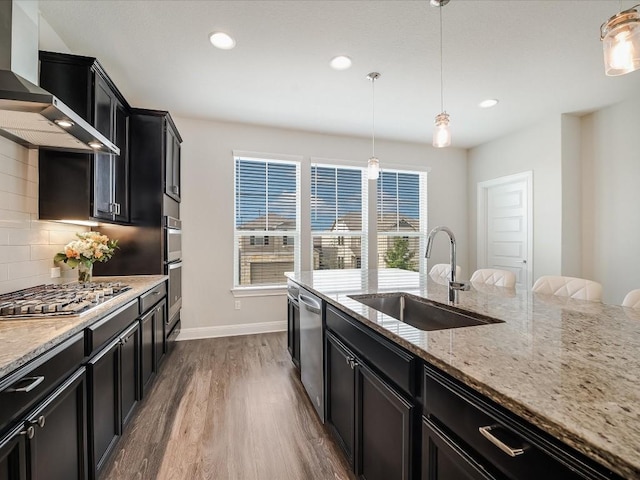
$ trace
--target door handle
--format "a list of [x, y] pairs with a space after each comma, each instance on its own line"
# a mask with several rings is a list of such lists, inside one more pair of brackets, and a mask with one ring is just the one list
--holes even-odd
[[498, 425], [489, 426], [479, 427], [479, 432], [488, 440], [502, 451], [507, 454], [511, 457], [515, 457], [525, 453], [524, 448], [513, 448], [507, 445], [491, 433], [491, 430], [500, 427]]
[[516, 261], [516, 263], [526, 264], [527, 262], [527, 260], [519, 260], [521, 261]]
[[37, 386], [45, 380], [45, 376], [38, 376], [36, 377], [25, 377], [19, 381], [30, 380], [32, 381], [28, 385], [21, 387], [14, 388], [14, 387], [6, 389], [7, 392], [19, 392], [26, 393], [31, 391]]

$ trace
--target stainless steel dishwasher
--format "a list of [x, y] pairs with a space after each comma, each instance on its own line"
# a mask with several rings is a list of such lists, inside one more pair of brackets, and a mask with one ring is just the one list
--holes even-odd
[[301, 381], [323, 424], [325, 419], [324, 410], [324, 393], [323, 370], [324, 363], [323, 346], [322, 301], [316, 296], [301, 288], [299, 294], [300, 316], [300, 361]]

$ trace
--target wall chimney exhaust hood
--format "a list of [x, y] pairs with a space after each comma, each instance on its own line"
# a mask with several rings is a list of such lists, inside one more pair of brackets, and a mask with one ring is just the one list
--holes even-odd
[[38, 39], [37, 12], [35, 22], [29, 16], [28, 9], [35, 5], [37, 11], [37, 2], [22, 2], [14, 1], [0, 1], [0, 135], [28, 148], [35, 148], [39, 147], [74, 152], [99, 152], [119, 155], [120, 149], [56, 97], [14, 71], [17, 65], [36, 66], [32, 71], [37, 72], [38, 58]]

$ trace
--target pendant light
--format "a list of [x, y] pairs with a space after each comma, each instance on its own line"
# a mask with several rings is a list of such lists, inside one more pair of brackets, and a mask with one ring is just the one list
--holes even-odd
[[443, 70], [443, 39], [442, 16], [442, 8], [449, 3], [449, 0], [431, 0], [430, 4], [439, 8], [440, 24], [440, 70], [441, 104], [441, 112], [435, 118], [435, 127], [433, 137], [433, 146], [437, 148], [441, 148], [449, 146], [451, 143], [451, 134], [449, 126], [449, 116], [444, 109], [444, 103], [443, 99], [444, 95]]
[[611, 76], [618, 76], [632, 72], [640, 68], [640, 15], [636, 9], [640, 4], [638, 4], [613, 16], [601, 26], [601, 40], [603, 43], [605, 70], [606, 75]]
[[372, 155], [368, 161], [368, 180], [377, 180], [379, 176], [379, 170], [380, 170], [378, 158], [375, 155], [375, 81], [380, 77], [380, 73], [372, 72], [367, 75], [367, 79], [371, 80], [372, 86]]

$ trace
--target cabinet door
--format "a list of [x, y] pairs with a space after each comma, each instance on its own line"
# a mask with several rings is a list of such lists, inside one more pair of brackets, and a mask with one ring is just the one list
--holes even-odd
[[35, 480], [64, 480], [87, 479], [86, 455], [87, 443], [86, 437], [85, 374], [85, 367], [78, 370], [39, 405], [36, 409], [27, 419], [27, 424], [35, 428], [35, 433], [32, 439], [28, 440], [27, 451], [28, 460], [30, 467], [30, 479]]
[[412, 417], [414, 406], [406, 400], [369, 368], [361, 364], [356, 369], [356, 473], [360, 478], [368, 480], [408, 480], [413, 478], [412, 465], [412, 442], [414, 436], [412, 430]]
[[458, 445], [444, 434], [440, 428], [429, 420], [423, 418], [422, 429], [422, 480], [492, 480], [496, 478], [475, 461]]
[[93, 474], [92, 478], [96, 477], [121, 433], [120, 416], [119, 367], [120, 363], [120, 339], [117, 338], [105, 347], [88, 362], [89, 408], [89, 451], [90, 469]]
[[129, 206], [129, 170], [128, 139], [129, 115], [124, 106], [117, 102], [115, 109], [115, 135], [114, 142], [120, 149], [120, 156], [112, 156], [113, 168], [113, 197], [115, 220], [121, 222], [128, 222], [130, 217]]
[[171, 127], [167, 123], [165, 126], [165, 193], [177, 201], [180, 202], [180, 144], [176, 136]]
[[159, 371], [159, 367], [166, 350], [165, 343], [166, 307], [166, 301], [161, 301], [154, 309], [155, 309], [153, 323], [154, 321], [154, 358], [155, 372]]
[[101, 219], [113, 220], [115, 212], [113, 197], [114, 170], [113, 169], [113, 156], [108, 154], [94, 154], [94, 164], [93, 199], [93, 216]]
[[99, 74], [94, 73], [94, 124], [95, 128], [107, 138], [112, 141], [114, 140], [114, 120], [115, 96], [108, 85]]
[[354, 417], [355, 405], [355, 356], [338, 340], [332, 334], [327, 332], [326, 339], [327, 416], [326, 423], [344, 452], [350, 464], [353, 465], [353, 457], [355, 437], [355, 421]]
[[0, 438], [0, 480], [26, 480], [26, 473], [25, 442], [27, 431], [25, 425], [21, 425], [8, 434], [4, 438]]
[[140, 326], [139, 322], [135, 322], [121, 337], [120, 358], [120, 373], [122, 425], [123, 429], [128, 422], [140, 396]]
[[141, 373], [142, 377], [141, 381], [142, 387], [142, 397], [146, 394], [149, 383], [153, 375], [154, 367], [154, 316], [155, 310], [151, 310], [143, 316], [140, 320], [141, 348]]

